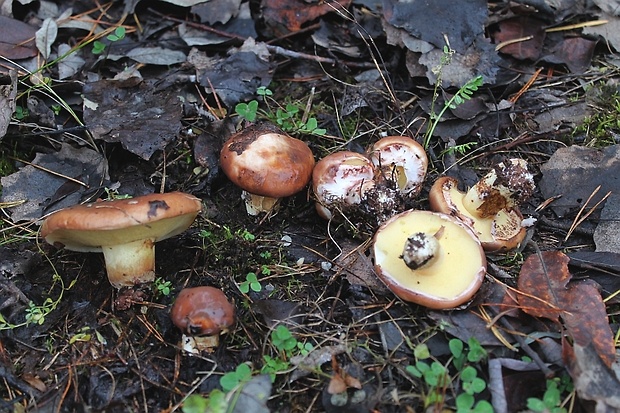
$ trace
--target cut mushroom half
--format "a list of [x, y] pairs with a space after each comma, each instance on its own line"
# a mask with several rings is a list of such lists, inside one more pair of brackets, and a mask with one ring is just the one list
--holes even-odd
[[372, 249], [376, 274], [390, 290], [403, 300], [425, 306], [432, 309], [446, 309], [458, 307], [470, 301], [481, 285], [486, 273], [486, 258], [479, 240], [469, 227], [459, 220], [445, 214], [427, 211], [409, 210], [394, 216], [381, 225], [374, 236]]
[[243, 190], [242, 195], [248, 214], [254, 216], [264, 212], [270, 212], [275, 210], [281, 198], [293, 195], [302, 190], [310, 181], [315, 163], [314, 157], [308, 146], [302, 141], [289, 136], [273, 125], [263, 123], [252, 125], [233, 135], [224, 145], [220, 155], [220, 165], [223, 171], [232, 182]]
[[41, 228], [41, 235], [48, 243], [74, 251], [89, 252], [103, 252], [109, 281], [114, 287], [119, 288], [153, 281], [155, 277], [155, 242], [180, 234], [190, 226], [202, 208], [201, 200], [191, 195], [178, 192], [160, 194], [150, 194], [133, 198], [102, 201], [69, 207], [55, 212], [45, 219]]
[[362, 154], [349, 151], [339, 151], [331, 154], [323, 158], [316, 164], [312, 176], [314, 194], [316, 198], [316, 209], [320, 216], [328, 220], [333, 217], [335, 211], [346, 209], [352, 206], [359, 205], [365, 197], [366, 192], [375, 185], [374, 179], [375, 173], [374, 167], [369, 158]]
[[533, 194], [534, 188], [533, 176], [528, 171], [525, 161], [518, 159], [512, 159], [499, 164], [468, 191], [464, 193], [458, 189], [458, 181], [450, 177], [441, 177], [433, 184], [429, 196], [430, 205], [432, 210], [456, 216], [471, 227], [479, 238], [484, 249], [489, 252], [512, 249], [518, 247], [525, 237], [526, 229], [523, 224], [523, 217], [518, 208], [519, 204]]
[[417, 195], [420, 191], [426, 175], [428, 165], [428, 161], [426, 153], [423, 147], [417, 141], [405, 136], [388, 136], [374, 143], [370, 149], [368, 155], [379, 174], [378, 180], [384, 180], [393, 182], [401, 193], [412, 197]]

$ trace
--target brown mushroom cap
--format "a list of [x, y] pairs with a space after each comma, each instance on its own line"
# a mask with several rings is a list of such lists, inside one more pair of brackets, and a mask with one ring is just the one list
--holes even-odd
[[66, 208], [55, 212], [44, 220], [41, 229], [41, 235], [49, 244], [75, 251], [104, 253], [109, 280], [117, 288], [154, 280], [154, 243], [181, 233], [190, 226], [201, 209], [202, 205], [200, 199], [185, 193], [172, 192], [161, 194], [150, 194], [134, 198], [102, 201]]
[[482, 218], [474, 215], [464, 206], [463, 201], [466, 194], [458, 189], [458, 181], [453, 178], [444, 176], [437, 179], [433, 185], [429, 194], [429, 202], [432, 210], [456, 216], [472, 228], [479, 238], [484, 249], [489, 252], [512, 249], [518, 247], [526, 235], [526, 229], [521, 225], [523, 217], [518, 208], [500, 210], [494, 215]]
[[[380, 226], [373, 239], [373, 254], [375, 262], [375, 272], [388, 288], [403, 300], [419, 304], [434, 309], [454, 308], [469, 301], [480, 287], [486, 273], [486, 257], [478, 239], [470, 228], [460, 221], [445, 214], [426, 211], [408, 210], [393, 217]], [[402, 257], [403, 247], [411, 236], [420, 233], [429, 234], [438, 238], [439, 248], [432, 260], [426, 265], [413, 269], [406, 264]]]
[[417, 195], [420, 191], [426, 175], [428, 164], [428, 160], [425, 149], [417, 141], [405, 136], [389, 136], [381, 139], [374, 143], [368, 152], [368, 156], [372, 161], [376, 168], [380, 168], [382, 177], [394, 181], [402, 193], [412, 196]]
[[231, 181], [244, 190], [251, 194], [275, 198], [290, 196], [302, 190], [310, 180], [315, 162], [313, 154], [307, 145], [300, 140], [290, 137], [274, 126], [266, 124], [255, 124], [233, 135], [224, 145], [220, 155], [220, 164], [224, 172]]
[[207, 286], [200, 286], [201, 287], [186, 288], [180, 291], [171, 309], [170, 316], [173, 323], [185, 333], [192, 336], [213, 335], [217, 335], [228, 330], [235, 323], [235, 311], [234, 307], [228, 300], [225, 294], [220, 290], [216, 288]]

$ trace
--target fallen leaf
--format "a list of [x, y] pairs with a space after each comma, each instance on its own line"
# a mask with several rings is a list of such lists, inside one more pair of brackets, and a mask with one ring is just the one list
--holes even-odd
[[346, 0], [338, 1], [330, 0], [313, 3], [309, 3], [303, 0], [263, 0], [262, 3], [263, 16], [266, 24], [270, 25], [277, 32], [282, 31], [280, 27], [286, 28], [289, 32], [296, 32], [302, 29], [303, 25], [324, 15], [348, 7], [352, 0]]
[[15, 111], [16, 107], [15, 99], [17, 95], [17, 73], [14, 69], [9, 72], [9, 84], [0, 85], [0, 139], [1, 141], [8, 129], [12, 115]]
[[569, 283], [571, 276], [568, 267], [569, 257], [558, 251], [545, 251], [540, 254], [530, 255], [523, 265], [518, 278], [519, 303], [523, 311], [533, 316], [546, 318], [557, 321], [561, 318], [567, 332], [570, 336], [574, 344], [584, 347], [591, 345], [597, 352], [600, 358], [609, 366], [614, 362], [615, 356], [614, 336], [609, 325], [605, 306], [603, 302], [597, 285], [591, 280]]
[[620, 381], [614, 372], [599, 356], [597, 351], [591, 343], [585, 346], [575, 343], [572, 347], [565, 342], [564, 349], [564, 361], [571, 377], [573, 381], [574, 387], [580, 399], [594, 401], [597, 407], [589, 411], [604, 412], [615, 412], [620, 411]]
[[498, 30], [490, 34], [496, 45], [509, 41], [528, 37], [532, 37], [530, 40], [520, 41], [506, 45], [499, 50], [502, 53], [510, 55], [518, 59], [523, 60], [527, 59], [531, 60], [535, 60], [539, 58], [542, 51], [545, 34], [542, 21], [526, 16], [517, 17], [501, 21], [497, 24]]
[[169, 142], [175, 139], [181, 128], [182, 104], [178, 98], [176, 89], [172, 88], [159, 90], [154, 86], [154, 82], [142, 82], [135, 86], [123, 87], [123, 81], [103, 80], [85, 84], [83, 88], [84, 100], [84, 121], [95, 138], [110, 142], [120, 142], [125, 149], [147, 160], [158, 150], [163, 150]]
[[557, 64], [565, 64], [572, 73], [583, 73], [590, 67], [597, 41], [579, 37], [570, 37], [565, 39], [554, 46], [550, 53], [541, 59], [547, 62]]
[[58, 28], [56, 22], [51, 18], [46, 18], [43, 22], [41, 28], [36, 32], [35, 39], [36, 46], [43, 57], [46, 61], [48, 59], [51, 53], [51, 45], [55, 42], [58, 32]]
[[20, 60], [36, 56], [38, 52], [34, 40], [37, 29], [32, 26], [17, 20], [4, 16], [0, 16], [0, 27], [2, 27], [2, 35], [0, 38], [0, 55], [5, 58], [13, 60]]
[[328, 386], [326, 391], [330, 394], [336, 394], [345, 392], [349, 388], [361, 389], [362, 387], [360, 380], [352, 376], [345, 371], [338, 363], [335, 356], [332, 356], [332, 368], [333, 372]]
[[383, 14], [388, 23], [409, 33], [414, 37], [430, 43], [442, 51], [447, 38], [450, 44], [451, 48], [462, 54], [478, 39], [482, 38], [484, 33], [484, 26], [487, 19], [487, 2], [483, 0], [462, 0], [457, 2], [450, 0], [419, 1], [402, 1], [390, 0], [384, 2], [384, 10]]
[[571, 276], [568, 270], [569, 257], [557, 251], [543, 251], [540, 257], [535, 254], [530, 256], [523, 264], [518, 278], [519, 302], [523, 311], [535, 317], [540, 317], [558, 321], [562, 310], [562, 301], [566, 294], [566, 288]]
[[99, 153], [85, 147], [79, 148], [74, 148], [68, 144], [63, 144], [60, 151], [47, 154], [38, 153], [32, 163], [62, 175], [73, 178], [78, 178], [87, 186], [76, 184], [71, 192], [64, 192], [62, 197], [52, 204], [52, 199], [58, 198], [59, 189], [69, 180], [64, 177], [49, 173], [32, 165], [25, 166], [17, 172], [5, 177], [0, 178], [0, 183], [3, 188], [0, 202], [24, 202], [9, 209], [13, 222], [38, 219], [45, 213], [82, 202], [82, 198], [91, 195], [106, 184], [109, 179], [107, 174], [108, 166], [106, 159]]
[[576, 145], [560, 148], [554, 153], [547, 163], [541, 166], [542, 178], [539, 184], [542, 193], [545, 198], [549, 198], [559, 195], [563, 195], [559, 202], [551, 204], [551, 209], [562, 218], [573, 209], [579, 209], [597, 186], [602, 185], [596, 197], [592, 199], [590, 205], [594, 205], [603, 195], [610, 191], [616, 194], [620, 193], [620, 181], [618, 173], [620, 166], [620, 145], [614, 145], [599, 149]]
[[166, 49], [159, 47], [138, 47], [127, 52], [126, 56], [140, 63], [158, 65], [171, 65], [185, 62], [187, 58], [186, 54], [179, 50]]

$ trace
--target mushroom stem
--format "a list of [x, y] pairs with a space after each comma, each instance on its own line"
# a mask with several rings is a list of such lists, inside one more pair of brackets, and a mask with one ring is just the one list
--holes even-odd
[[102, 247], [107, 270], [108, 277], [110, 282], [115, 288], [119, 288], [153, 281], [155, 278], [155, 239], [149, 238], [130, 242], [123, 244]]
[[405, 242], [404, 248], [401, 257], [409, 269], [415, 270], [431, 264], [437, 257], [439, 255], [440, 247], [436, 234], [432, 235], [424, 232], [418, 232], [409, 236]]
[[269, 212], [273, 210], [278, 207], [279, 198], [270, 197], [253, 194], [243, 190], [241, 196], [245, 203], [247, 213], [252, 216], [256, 216], [263, 212]]

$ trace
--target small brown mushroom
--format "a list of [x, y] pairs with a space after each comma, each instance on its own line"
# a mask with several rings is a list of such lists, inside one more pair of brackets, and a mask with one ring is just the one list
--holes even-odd
[[465, 193], [458, 189], [458, 181], [450, 177], [441, 177], [433, 184], [429, 196], [430, 205], [432, 210], [453, 215], [458, 217], [471, 227], [480, 239], [484, 249], [489, 252], [512, 249], [518, 247], [525, 237], [527, 229], [522, 225], [523, 217], [518, 208], [519, 203], [530, 197], [534, 189], [533, 175], [527, 170], [527, 163], [520, 159], [511, 159], [499, 164], [469, 190]]
[[220, 155], [220, 164], [223, 171], [232, 182], [243, 190], [242, 195], [248, 214], [254, 215], [274, 210], [280, 198], [290, 196], [302, 190], [310, 180], [315, 163], [314, 157], [308, 146], [302, 141], [291, 137], [272, 125], [262, 123], [252, 125], [233, 135], [224, 145]]
[[219, 341], [219, 335], [225, 333], [235, 322], [235, 309], [221, 290], [214, 287], [204, 286], [186, 288], [180, 291], [171, 309], [170, 316], [172, 321], [184, 334], [184, 342], [193, 340], [200, 350], [216, 347]]
[[374, 143], [370, 149], [368, 155], [375, 166], [376, 170], [380, 171], [380, 178], [386, 180], [394, 182], [401, 193], [410, 197], [416, 196], [420, 191], [426, 175], [428, 165], [428, 161], [426, 153], [423, 147], [417, 141], [405, 136], [389, 136], [381, 139]]
[[69, 207], [55, 212], [45, 219], [41, 228], [41, 235], [48, 243], [74, 251], [89, 252], [103, 252], [110, 283], [117, 288], [153, 281], [155, 277], [155, 242], [172, 237], [186, 230], [192, 223], [202, 207], [201, 200], [191, 195], [178, 192], [160, 194], [156, 193], [133, 198], [102, 201]]
[[376, 273], [389, 289], [402, 299], [434, 309], [445, 309], [457, 307], [468, 302], [480, 287], [486, 273], [486, 257], [478, 239], [471, 229], [461, 221], [445, 214], [426, 211], [410, 210], [394, 216], [381, 225], [374, 236], [372, 248]]

